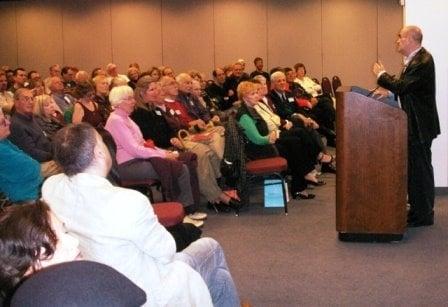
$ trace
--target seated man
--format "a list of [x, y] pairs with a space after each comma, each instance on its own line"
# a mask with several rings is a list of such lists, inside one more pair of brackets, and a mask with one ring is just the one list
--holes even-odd
[[114, 186], [105, 178], [111, 167], [111, 157], [100, 135], [89, 125], [83, 123], [65, 127], [57, 133], [54, 140], [55, 158], [65, 173], [50, 177], [44, 184], [42, 191], [43, 198], [58, 218], [65, 223], [68, 232], [79, 238], [81, 251], [85, 259], [99, 262], [110, 266], [122, 273], [146, 292], [148, 305], [155, 306], [213, 306], [239, 306], [239, 299], [221, 247], [216, 241], [210, 238], [203, 238], [194, 242], [182, 252], [175, 253], [176, 249], [174, 239], [158, 221], [147, 198], [139, 192]]
[[52, 97], [61, 110], [63, 114], [72, 109], [75, 102], [75, 98], [71, 95], [65, 92], [64, 88], [64, 84], [61, 78], [57, 76], [53, 77], [51, 77], [49, 81], [49, 88]]
[[4, 193], [9, 200], [13, 202], [25, 202], [34, 200], [39, 197], [39, 191], [42, 180], [40, 173], [40, 167], [39, 163], [30, 157], [7, 139], [10, 133], [9, 125], [10, 126], [9, 120], [4, 115], [0, 107], [0, 191]]
[[25, 88], [21, 88], [16, 91], [14, 95], [14, 103], [15, 111], [11, 118], [11, 123], [9, 140], [34, 159], [41, 163], [41, 171], [43, 177], [48, 177], [59, 172], [59, 168], [56, 163], [52, 160], [52, 150], [50, 141], [36, 121], [33, 113], [34, 103], [34, 98], [31, 90]]

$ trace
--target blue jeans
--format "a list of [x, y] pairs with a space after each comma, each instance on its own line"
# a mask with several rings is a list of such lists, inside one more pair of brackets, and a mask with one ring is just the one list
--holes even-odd
[[175, 255], [175, 259], [186, 263], [199, 273], [204, 280], [210, 292], [214, 306], [217, 307], [233, 307], [240, 306], [240, 302], [236, 288], [226, 262], [223, 250], [217, 241], [211, 238], [201, 238], [191, 244], [185, 249]]

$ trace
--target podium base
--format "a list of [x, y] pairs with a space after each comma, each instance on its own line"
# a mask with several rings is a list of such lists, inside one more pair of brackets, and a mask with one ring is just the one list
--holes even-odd
[[340, 241], [347, 242], [388, 242], [401, 241], [403, 237], [403, 234], [383, 234], [361, 233], [338, 233], [338, 237]]

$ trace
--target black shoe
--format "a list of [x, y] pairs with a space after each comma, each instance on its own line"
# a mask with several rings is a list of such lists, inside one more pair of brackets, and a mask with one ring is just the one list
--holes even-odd
[[322, 173], [331, 173], [336, 174], [336, 166], [334, 164], [330, 163], [322, 163], [321, 170]]
[[308, 193], [306, 194], [302, 192], [294, 192], [292, 195], [293, 199], [313, 199], [315, 198], [315, 194]]
[[407, 227], [411, 228], [418, 227], [426, 226], [430, 226], [434, 224], [434, 219], [432, 216], [428, 216], [424, 218], [419, 218], [409, 219], [407, 223]]
[[230, 206], [226, 205], [228, 204], [218, 203], [214, 203], [208, 202], [207, 204], [207, 208], [210, 210], [214, 211], [217, 213], [221, 212], [224, 213], [229, 213], [231, 210]]
[[227, 206], [231, 208], [235, 211], [236, 214], [238, 214], [243, 205], [242, 202], [233, 198], [232, 197], [227, 205]]

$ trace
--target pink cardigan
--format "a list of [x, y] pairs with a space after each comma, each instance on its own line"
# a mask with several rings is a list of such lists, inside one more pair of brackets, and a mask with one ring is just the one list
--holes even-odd
[[138, 158], [150, 158], [155, 157], [166, 158], [166, 151], [157, 147], [153, 148], [148, 148], [143, 145], [145, 141], [139, 128], [126, 112], [117, 108], [115, 111], [111, 113], [104, 128], [112, 135], [117, 147], [116, 159], [118, 164], [121, 164], [130, 160]]

